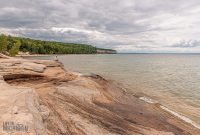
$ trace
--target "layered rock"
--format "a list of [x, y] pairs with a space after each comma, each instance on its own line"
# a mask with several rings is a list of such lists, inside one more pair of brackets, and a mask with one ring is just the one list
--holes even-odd
[[21, 87], [11, 86], [2, 80], [0, 82], [0, 120], [2, 125], [0, 127], [0, 134], [8, 134], [10, 133], [19, 134], [22, 132], [29, 134], [43, 134], [47, 134], [46, 129], [43, 122], [41, 113], [39, 109], [40, 109], [40, 105], [38, 96], [35, 91], [31, 88]]
[[118, 52], [115, 50], [110, 50], [106, 49], [108, 50], [104, 49], [97, 49], [97, 54], [116, 54]]
[[[86, 76], [67, 71], [63, 67], [61, 63], [53, 61], [30, 60], [9, 58], [7, 59], [0, 59], [0, 123], [11, 122], [25, 126], [19, 131], [13, 130], [13, 134], [36, 134], [43, 135], [47, 134], [54, 135], [66, 135], [70, 134], [77, 135], [106, 135], [120, 134], [141, 135], [190, 135], [188, 134], [198, 135], [200, 130], [170, 114], [160, 108], [159, 104], [149, 104], [139, 99], [135, 96], [127, 93], [125, 91], [115, 84], [106, 80], [98, 75]], [[0, 130], [1, 134], [8, 134], [8, 130], [3, 130], [3, 124]]]

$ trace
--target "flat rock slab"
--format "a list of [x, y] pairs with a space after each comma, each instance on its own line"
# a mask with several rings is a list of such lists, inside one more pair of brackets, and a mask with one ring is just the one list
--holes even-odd
[[36, 72], [43, 73], [46, 68], [46, 66], [42, 64], [38, 64], [30, 62], [23, 62], [23, 63], [19, 65], [19, 67], [25, 69], [30, 70]]
[[46, 134], [46, 130], [45, 130], [40, 112], [38, 109], [40, 106], [38, 102], [38, 97], [34, 90], [30, 88], [16, 87], [8, 85], [5, 81], [1, 81], [0, 86], [0, 127], [1, 135], [5, 134], [6, 135], [10, 133], [19, 134], [23, 134], [21, 133], [36, 135], [36, 133], [41, 133]]
[[21, 134], [26, 134], [35, 135], [37, 134], [42, 135], [46, 135], [47, 133], [46, 128], [43, 121], [48, 118], [49, 114], [49, 112], [48, 108], [43, 105], [39, 103], [39, 98], [37, 94], [33, 88], [14, 86], [9, 85], [8, 83], [4, 81], [5, 76], [22, 77], [24, 77], [25, 74], [29, 76], [32, 76], [44, 73], [45, 69], [49, 66], [54, 66], [52, 65], [58, 66], [58, 64], [53, 61], [45, 61], [43, 65], [41, 61], [38, 62], [36, 61], [23, 60], [25, 59], [10, 58], [8, 57], [9, 58], [0, 59], [0, 133], [1, 135], [14, 134], [16, 135]]

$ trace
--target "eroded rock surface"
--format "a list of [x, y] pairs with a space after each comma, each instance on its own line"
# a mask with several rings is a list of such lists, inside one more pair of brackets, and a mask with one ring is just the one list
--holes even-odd
[[37, 133], [46, 135], [46, 127], [45, 127], [39, 111], [38, 108], [40, 108], [40, 104], [37, 102], [39, 101], [38, 97], [36, 93], [33, 89], [29, 88], [12, 86], [8, 85], [7, 83], [2, 80], [1, 79], [0, 86], [0, 120], [1, 124], [0, 129], [0, 134], [7, 134], [12, 133], [19, 134], [23, 132], [30, 134], [34, 134], [33, 135]]
[[33, 134], [43, 135], [47, 134], [52, 135], [114, 135], [118, 134], [127, 135], [196, 135], [200, 134], [200, 130], [161, 109], [158, 104], [149, 104], [132, 95], [127, 94], [126, 92], [115, 84], [104, 79], [97, 75], [89, 76], [83, 76], [69, 71], [65, 71], [61, 63], [54, 61], [29, 60], [12, 58], [0, 58], [0, 123], [2, 123], [0, 130], [0, 134], [9, 134], [8, 130], [3, 130], [3, 126], [5, 126], [5, 122], [14, 122], [14, 124], [20, 124], [24, 126], [26, 130], [20, 131], [12, 130], [12, 134]]

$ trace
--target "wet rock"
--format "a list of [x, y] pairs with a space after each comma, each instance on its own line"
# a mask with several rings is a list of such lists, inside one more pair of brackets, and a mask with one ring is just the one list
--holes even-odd
[[102, 79], [104, 78], [100, 76], [100, 75], [92, 73], [88, 73], [90, 74], [83, 74], [82, 77], [90, 77], [94, 79]]

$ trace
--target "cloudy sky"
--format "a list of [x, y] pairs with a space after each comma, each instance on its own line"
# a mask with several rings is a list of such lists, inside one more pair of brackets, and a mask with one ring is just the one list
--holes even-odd
[[17, 36], [29, 37], [38, 39], [53, 40], [67, 42], [75, 42], [92, 44], [92, 45], [100, 47], [117, 49], [120, 52], [195, 52], [200, 52], [200, 0], [0, 0], [0, 33], [9, 34]]

